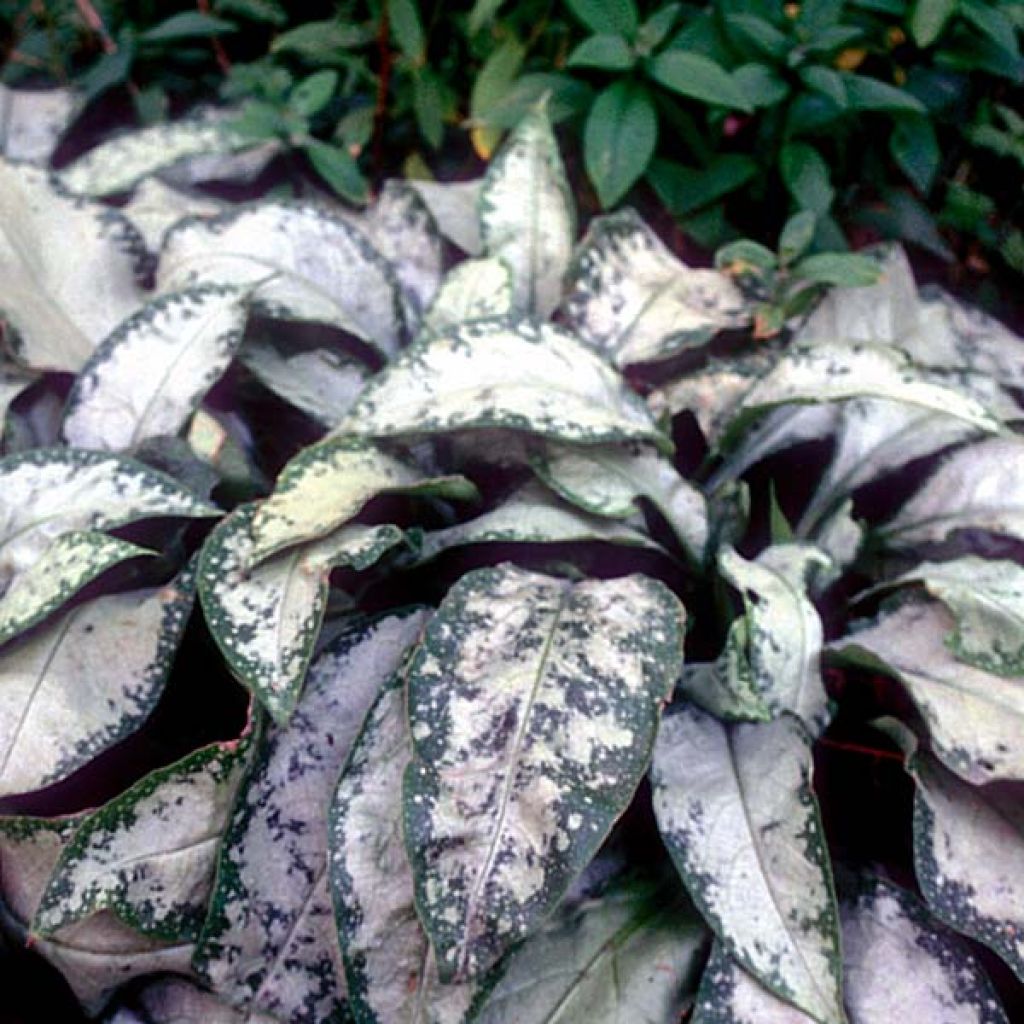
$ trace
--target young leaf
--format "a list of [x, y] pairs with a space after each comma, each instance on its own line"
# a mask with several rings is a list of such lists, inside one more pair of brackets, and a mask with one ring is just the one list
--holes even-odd
[[676, 597], [661, 584], [641, 576], [575, 584], [505, 566], [468, 573], [451, 589], [428, 628], [408, 671], [408, 697], [415, 756], [404, 777], [405, 838], [416, 881], [416, 905], [435, 952], [442, 981], [481, 977], [518, 941], [536, 930], [592, 856], [631, 798], [647, 765], [660, 711], [681, 668], [684, 612]]
[[658, 83], [670, 90], [709, 105], [727, 107], [750, 113], [752, 107], [745, 92], [725, 69], [709, 58], [699, 54], [679, 49], [670, 48], [650, 60], [647, 66], [648, 73]]
[[264, 1013], [299, 1024], [325, 1024], [341, 1017], [344, 988], [344, 971], [332, 914], [328, 867], [328, 811], [339, 774], [366, 714], [384, 684], [400, 666], [406, 651], [422, 627], [424, 613], [414, 612], [381, 619], [343, 634], [317, 658], [301, 702], [288, 728], [271, 726], [256, 756], [256, 764], [239, 795], [222, 847], [211, 908], [196, 955], [196, 968], [223, 998], [250, 1014]]
[[469, 256], [480, 256], [483, 250], [478, 212], [483, 178], [468, 181], [443, 183], [431, 181], [410, 180], [407, 185], [415, 190], [426, 205], [443, 235]]
[[646, 171], [656, 147], [658, 136], [657, 113], [648, 90], [641, 84], [627, 78], [613, 83], [599, 94], [590, 109], [584, 129], [584, 158], [588, 176], [596, 189], [602, 208], [608, 209], [623, 198]]
[[789, 715], [769, 724], [727, 726], [689, 706], [663, 719], [651, 772], [654, 806], [660, 831], [693, 899], [722, 942], [723, 948], [773, 992], [823, 1024], [843, 1024], [839, 928], [827, 851], [811, 780], [810, 741], [801, 726]]
[[778, 245], [780, 262], [786, 265], [791, 264], [805, 253], [813, 240], [817, 224], [817, 218], [813, 211], [804, 209], [788, 219], [780, 235]]
[[428, 331], [441, 332], [470, 320], [509, 315], [512, 310], [513, 295], [512, 274], [504, 263], [494, 258], [481, 258], [464, 261], [452, 268], [444, 278], [438, 292], [426, 313], [423, 326]]

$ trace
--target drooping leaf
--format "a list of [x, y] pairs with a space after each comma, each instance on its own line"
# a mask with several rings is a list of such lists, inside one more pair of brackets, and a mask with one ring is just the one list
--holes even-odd
[[555, 309], [561, 298], [562, 280], [569, 263], [574, 237], [574, 209], [557, 144], [546, 114], [540, 108], [528, 114], [511, 134], [488, 167], [479, 198], [481, 238], [486, 255], [500, 259], [509, 267], [513, 282], [513, 305], [518, 312], [545, 318]]
[[733, 621], [729, 628], [724, 646], [718, 658], [714, 662], [692, 663], [685, 666], [676, 692], [705, 711], [725, 721], [767, 722], [775, 716], [759, 686], [747, 654], [749, 643], [749, 626], [745, 616], [740, 616]]
[[810, 739], [796, 720], [786, 715], [773, 723], [728, 726], [685, 704], [661, 723], [651, 774], [654, 807], [662, 837], [696, 904], [721, 941], [725, 951], [777, 995], [821, 1022], [843, 1023], [839, 929], [827, 850], [811, 782]]
[[691, 269], [677, 259], [632, 210], [625, 211], [595, 219], [573, 261], [565, 308], [568, 326], [596, 350], [606, 355], [618, 366], [658, 360], [687, 347], [701, 345], [719, 330], [744, 324], [749, 315], [743, 297], [726, 275], [714, 270]]
[[328, 812], [337, 779], [366, 714], [386, 681], [393, 675], [422, 626], [422, 612], [384, 618], [345, 633], [319, 656], [300, 704], [288, 728], [271, 726], [259, 751], [253, 772], [240, 792], [222, 848], [211, 909], [196, 955], [196, 966], [223, 998], [250, 1014], [264, 1013], [299, 1024], [324, 1024], [341, 1019], [345, 975], [334, 927], [329, 886]]
[[47, 164], [61, 136], [81, 107], [81, 98], [75, 90], [68, 88], [38, 89], [13, 89], [0, 83], [0, 155], [11, 161], [22, 161], [42, 166]]
[[443, 331], [470, 320], [510, 314], [512, 310], [513, 290], [511, 272], [503, 262], [494, 258], [481, 258], [462, 262], [455, 266], [445, 277], [437, 294], [424, 319], [424, 328], [434, 331]]
[[466, 254], [473, 257], [481, 255], [483, 251], [480, 221], [478, 211], [483, 183], [483, 178], [461, 182], [441, 182], [418, 180], [411, 180], [409, 184], [426, 204], [442, 234]]
[[483, 976], [515, 942], [536, 929], [589, 860], [633, 794], [648, 761], [662, 702], [666, 700], [681, 667], [684, 612], [676, 597], [661, 584], [641, 576], [576, 584], [506, 566], [467, 573], [447, 594], [409, 667], [408, 697], [415, 756], [404, 777], [405, 837], [416, 881], [416, 906], [431, 940], [443, 981]]
[[130, 449], [151, 437], [178, 434], [207, 392], [226, 369], [242, 341], [247, 315], [243, 292], [231, 286], [200, 285], [178, 293], [167, 294], [156, 299], [126, 321], [96, 349], [76, 379], [68, 398], [63, 429], [69, 443], [79, 448], [113, 450]]

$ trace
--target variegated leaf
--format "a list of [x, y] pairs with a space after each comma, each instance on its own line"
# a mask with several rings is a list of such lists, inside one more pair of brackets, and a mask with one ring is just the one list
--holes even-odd
[[135, 188], [131, 197], [121, 210], [138, 231], [145, 243], [147, 251], [154, 256], [161, 250], [166, 233], [176, 224], [187, 217], [211, 218], [223, 212], [227, 204], [204, 195], [194, 195], [174, 189], [155, 178], [147, 178]]
[[442, 281], [440, 288], [425, 317], [424, 328], [438, 333], [471, 320], [510, 314], [512, 310], [512, 275], [506, 264], [495, 258], [480, 258], [462, 262], [451, 269]]
[[575, 584], [505, 566], [468, 573], [451, 589], [428, 628], [409, 669], [408, 696], [415, 755], [405, 777], [405, 835], [416, 881], [416, 903], [445, 981], [484, 976], [508, 949], [537, 928], [594, 854], [617, 817], [625, 809], [647, 765], [660, 712], [681, 669], [685, 612], [675, 596], [661, 584], [642, 576]]
[[547, 115], [542, 109], [534, 109], [525, 116], [505, 141], [487, 169], [479, 200], [481, 235], [486, 255], [500, 259], [510, 268], [513, 285], [513, 307], [519, 313], [546, 319], [560, 303], [564, 276], [569, 264], [575, 231], [575, 210], [558, 147]]
[[432, 951], [415, 911], [413, 879], [402, 836], [402, 778], [411, 756], [411, 739], [405, 710], [404, 681], [399, 673], [386, 685], [368, 715], [337, 786], [331, 807], [329, 842], [331, 854], [330, 881], [350, 1000], [357, 1018], [365, 1024], [463, 1024], [487, 983], [440, 983]]
[[769, 721], [776, 715], [760, 686], [748, 656], [750, 627], [746, 615], [735, 618], [730, 626], [722, 652], [714, 662], [691, 664], [686, 666], [677, 687], [677, 692], [702, 709], [721, 719], [731, 721]]
[[206, 542], [200, 556], [199, 591], [207, 623], [230, 668], [280, 723], [288, 720], [299, 696], [326, 608], [329, 575], [332, 569], [344, 565], [364, 570], [402, 540], [402, 532], [395, 526], [348, 525], [314, 543], [298, 545], [252, 569], [253, 538], [251, 531], [255, 505], [242, 506], [216, 527]]
[[365, 440], [343, 436], [311, 446], [294, 457], [280, 473], [273, 494], [255, 507], [250, 528], [251, 541], [250, 565], [255, 565], [295, 544], [324, 538], [358, 514], [372, 498], [389, 493], [431, 495], [469, 500], [479, 497], [471, 481], [461, 476], [427, 477]]
[[50, 626], [0, 653], [0, 796], [36, 790], [64, 778], [139, 727], [150, 714], [162, 692], [194, 599], [194, 573], [188, 570], [166, 587], [96, 598], [65, 615]]
[[441, 233], [466, 254], [472, 257], [481, 255], [483, 250], [479, 213], [479, 207], [483, 178], [459, 182], [439, 182], [424, 180], [411, 180], [407, 183], [417, 192], [430, 211]]
[[971, 529], [1006, 535], [1016, 539], [1024, 539], [1024, 439], [1015, 436], [986, 439], [959, 449], [944, 461], [926, 482], [878, 532], [888, 545], [902, 547], [942, 541], [955, 531]]
[[657, 361], [686, 348], [702, 345], [723, 328], [740, 326], [750, 319], [749, 305], [729, 277], [716, 270], [692, 269], [677, 259], [633, 210], [625, 210], [595, 219], [574, 258], [565, 305], [568, 326], [586, 342], [618, 366]]
[[256, 727], [251, 723], [240, 739], [210, 744], [168, 766], [154, 770], [117, 797], [85, 817], [59, 856], [33, 918], [32, 931], [46, 937], [106, 909], [140, 933], [166, 941], [195, 941], [205, 918], [212, 886], [217, 850], [235, 794], [248, 766]]
[[137, 1010], [122, 1007], [108, 1020], [104, 1018], [104, 1024], [280, 1024], [279, 1018], [263, 1014], [249, 1014], [237, 1011], [223, 1002], [215, 995], [180, 977], [166, 976], [149, 982], [132, 1001]]
[[157, 287], [162, 293], [183, 290], [197, 284], [221, 284], [252, 288], [252, 304], [272, 316], [324, 323], [348, 332], [388, 354], [396, 352], [405, 330], [393, 266], [373, 247], [365, 235], [343, 218], [317, 206], [269, 202], [229, 211], [212, 219], [183, 221], [166, 235], [157, 272]]
[[863, 882], [855, 898], [841, 905], [847, 1005], [853, 1024], [891, 1024], [895, 1021], [941, 1022], [945, 1024], [1010, 1024], [997, 994], [974, 955], [961, 940], [933, 920], [913, 895], [880, 879]]
[[341, 1018], [344, 993], [343, 970], [330, 899], [328, 868], [328, 811], [339, 774], [366, 714], [385, 682], [394, 674], [423, 625], [422, 611], [381, 619], [343, 634], [317, 658], [300, 705], [288, 727], [270, 727], [251, 776], [240, 793], [222, 849], [211, 910], [195, 961], [199, 970], [224, 998], [249, 1014], [266, 1013], [295, 1024], [321, 1024]]
[[698, 564], [702, 563], [708, 539], [707, 506], [702, 493], [680, 476], [668, 459], [644, 448], [602, 447], [579, 448], [550, 443], [544, 452], [533, 461], [534, 468], [546, 484], [567, 500], [595, 516], [624, 519], [636, 515], [638, 498], [646, 498], [667, 522], [683, 546]]
[[63, 432], [69, 443], [79, 448], [113, 450], [130, 449], [149, 438], [177, 434], [227, 367], [241, 343], [247, 317], [244, 292], [231, 286], [199, 285], [187, 290], [158, 297], [126, 321], [96, 349], [77, 378], [68, 397]]
[[14, 89], [0, 83], [0, 154], [9, 160], [46, 166], [61, 136], [81, 107], [81, 96], [70, 88], [38, 89]]
[[692, 1002], [700, 962], [706, 946], [707, 932], [693, 908], [678, 889], [678, 880], [668, 885], [643, 875], [617, 879], [598, 897], [562, 910], [512, 956], [506, 973], [475, 1020], [479, 1024], [518, 1024], [522, 1021], [560, 1021], [569, 1024], [664, 1024], [678, 1020]]
[[[10, 164], [0, 159], [0, 314], [10, 327], [16, 358], [35, 369], [78, 372], [98, 343], [144, 301], [135, 277], [137, 260], [144, 254], [144, 242], [125, 217], [111, 208], [67, 195], [45, 171], [23, 164]], [[104, 268], [98, 279], [96, 267]]]
[[829, 645], [842, 661], [888, 672], [903, 684], [928, 726], [933, 749], [945, 765], [967, 781], [978, 785], [1000, 779], [1024, 780], [1024, 748], [1020, 742], [1024, 708], [1024, 677], [1006, 678], [958, 661], [945, 642], [957, 624], [951, 613], [939, 602], [924, 601], [906, 604], [879, 617], [875, 623]]
[[596, 354], [563, 330], [554, 326], [495, 319], [474, 322], [427, 338], [413, 345], [368, 383], [343, 427], [347, 433], [372, 437], [437, 433], [472, 428], [504, 427], [575, 442], [590, 443], [626, 440], [648, 440], [669, 451], [671, 442], [659, 432], [641, 400], [629, 390], [622, 378]]
[[811, 781], [810, 739], [797, 721], [788, 715], [768, 724], [726, 726], [704, 713], [685, 705], [662, 721], [651, 772], [654, 807], [662, 837], [695, 902], [727, 951], [769, 989], [823, 1024], [843, 1024], [839, 931], [827, 849]]

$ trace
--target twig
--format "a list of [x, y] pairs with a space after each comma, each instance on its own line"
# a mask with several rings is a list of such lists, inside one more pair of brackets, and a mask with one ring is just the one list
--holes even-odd
[[835, 740], [830, 738], [823, 738], [818, 741], [823, 745], [830, 748], [880, 759], [893, 760], [901, 763], [905, 760], [902, 754], [892, 751], [874, 748], [859, 744]]
[[[211, 47], [218, 65], [222, 73], [226, 75], [230, 72], [232, 65], [225, 49], [219, 38], [215, 36], [211, 38]], [[197, 7], [201, 14], [211, 15], [211, 12], [209, 0], [197, 0]]]
[[374, 119], [373, 157], [375, 176], [379, 179], [382, 173], [384, 149], [384, 130], [387, 113], [387, 102], [390, 84], [392, 57], [390, 45], [390, 27], [387, 4], [383, 4], [377, 39], [380, 61]]
[[117, 52], [118, 47], [115, 41], [111, 36], [97, 11], [89, 0], [76, 0], [76, 7], [89, 28], [99, 36], [104, 53], [111, 54]]

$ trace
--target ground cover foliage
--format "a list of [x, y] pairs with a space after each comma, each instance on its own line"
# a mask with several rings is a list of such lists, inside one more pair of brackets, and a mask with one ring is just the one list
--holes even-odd
[[[593, 220], [583, 237], [544, 106], [521, 120], [480, 179], [452, 185], [392, 182], [366, 210], [270, 198], [235, 206], [181, 188], [183, 182], [244, 172], [249, 153], [156, 145], [151, 132], [101, 146], [56, 175], [26, 162], [0, 162], [0, 306], [4, 311], [5, 454], [0, 461], [0, 883], [7, 964], [52, 964], [85, 1014], [108, 1022], [539, 1021], [762, 1022], [1009, 1021], [1024, 973], [1024, 744], [1024, 443], [1018, 433], [1024, 350], [1006, 327], [938, 290], [919, 290], [900, 248], [871, 250], [874, 284], [828, 290], [806, 269], [816, 303], [762, 341], [752, 336], [765, 302], [760, 279], [736, 252], [717, 269], [688, 268], [630, 211]], [[812, 238], [806, 218], [789, 230], [779, 258], [798, 262]], [[52, 977], [16, 996], [34, 1007], [57, 997]]]

